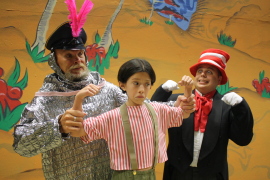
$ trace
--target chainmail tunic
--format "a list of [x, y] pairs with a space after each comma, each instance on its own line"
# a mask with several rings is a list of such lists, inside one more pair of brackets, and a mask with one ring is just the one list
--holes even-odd
[[[93, 141], [89, 144], [84, 144], [80, 138], [70, 137], [65, 137], [60, 133], [58, 121], [59, 116], [72, 107], [75, 95], [70, 96], [35, 96], [31, 103], [26, 106], [22, 114], [19, 124], [15, 125], [14, 130], [14, 142], [13, 146], [15, 151], [22, 156], [29, 157], [42, 153], [42, 163], [45, 178], [55, 180], [67, 180], [78, 179], [103, 180], [110, 179], [112, 171], [110, 167], [109, 153], [106, 141], [102, 139]], [[39, 91], [40, 93], [53, 92], [70, 92], [79, 90], [91, 83], [96, 85], [105, 83], [98, 94], [92, 97], [86, 97], [83, 104], [83, 109], [87, 114], [84, 118], [95, 116], [108, 111], [117, 107], [126, 101], [126, 97], [118, 87], [102, 79], [98, 72], [91, 72], [87, 78], [79, 82], [71, 82], [65, 79], [59, 67], [55, 62], [53, 53], [48, 63], [55, 72], [49, 75], [45, 78], [43, 85]]]

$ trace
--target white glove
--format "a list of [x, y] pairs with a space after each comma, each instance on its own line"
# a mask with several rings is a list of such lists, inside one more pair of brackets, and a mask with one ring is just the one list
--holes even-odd
[[230, 92], [230, 93], [225, 94], [222, 98], [221, 100], [225, 102], [227, 104], [233, 106], [240, 103], [241, 101], [242, 103], [243, 98], [234, 92]]
[[163, 89], [167, 91], [171, 91], [179, 89], [178, 84], [179, 83], [175, 83], [177, 82], [171, 80], [167, 80], [162, 86]]

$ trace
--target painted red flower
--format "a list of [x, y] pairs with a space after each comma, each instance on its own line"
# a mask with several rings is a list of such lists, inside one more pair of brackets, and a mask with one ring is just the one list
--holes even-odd
[[[19, 100], [22, 96], [23, 92], [19, 87], [14, 87], [8, 86], [5, 80], [1, 79], [0, 80], [0, 103], [2, 107], [2, 111], [3, 113], [7, 106], [10, 110], [11, 111], [16, 107], [22, 104], [21, 103]], [[2, 77], [4, 73], [3, 69], [1, 67], [0, 69], [0, 77]]]
[[266, 92], [269, 93], [270, 93], [270, 84], [269, 79], [268, 77], [264, 77], [262, 80], [261, 84], [258, 79], [254, 79], [252, 82], [253, 87], [256, 89], [257, 93], [259, 93], [261, 96], [264, 89], [266, 89]]
[[266, 88], [266, 92], [269, 93], [270, 93], [270, 85], [269, 78], [268, 77], [264, 77], [262, 80], [262, 83], [264, 87], [265, 90]]
[[92, 60], [94, 61], [93, 66], [97, 65], [96, 64], [96, 56], [98, 53], [99, 57], [99, 63], [101, 64], [103, 59], [104, 59], [106, 55], [105, 50], [105, 48], [103, 47], [98, 47], [98, 44], [94, 43], [94, 44], [86, 46], [86, 54], [88, 58], [88, 61]]

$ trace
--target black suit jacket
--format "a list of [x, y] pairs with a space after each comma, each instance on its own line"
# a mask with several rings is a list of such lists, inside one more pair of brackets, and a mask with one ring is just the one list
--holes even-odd
[[[244, 99], [240, 104], [233, 106], [228, 105], [221, 100], [222, 96], [217, 92], [214, 96], [212, 109], [209, 115], [199, 156], [197, 168], [201, 176], [212, 174], [219, 174], [224, 180], [228, 179], [227, 147], [229, 139], [238, 145], [243, 146], [247, 145], [251, 142], [253, 135], [253, 118], [252, 113], [247, 103]], [[182, 173], [186, 171], [190, 165], [193, 159], [194, 135], [194, 113], [192, 113], [189, 118], [185, 119], [180, 127], [176, 127], [168, 129], [169, 137], [169, 143], [167, 152], [168, 154], [168, 161], [165, 163], [163, 179], [171, 179], [171, 170], [176, 169]], [[179, 94], [172, 94], [163, 90], [161, 86], [160, 86], [153, 95], [151, 99], [153, 101], [161, 101], [176, 100]]]

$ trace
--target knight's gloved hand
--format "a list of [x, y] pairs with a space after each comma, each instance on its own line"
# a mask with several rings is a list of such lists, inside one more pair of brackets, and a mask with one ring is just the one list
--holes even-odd
[[227, 104], [233, 106], [240, 103], [241, 101], [242, 103], [243, 98], [234, 92], [230, 92], [230, 93], [224, 95], [221, 100], [225, 102]]
[[178, 84], [179, 83], [175, 83], [177, 82], [171, 80], [167, 80], [162, 86], [163, 89], [167, 91], [171, 91], [179, 89]]

